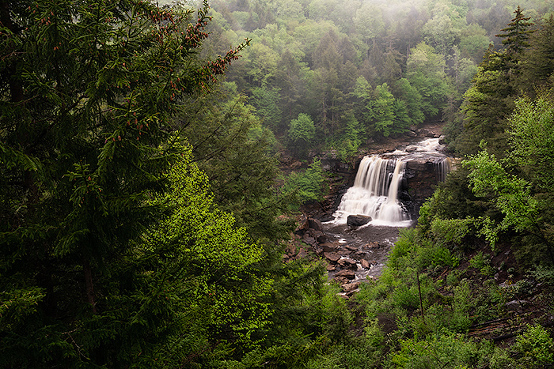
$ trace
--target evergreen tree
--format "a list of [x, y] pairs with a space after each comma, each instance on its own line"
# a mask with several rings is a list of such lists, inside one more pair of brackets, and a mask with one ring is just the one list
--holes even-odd
[[506, 28], [501, 29], [501, 33], [495, 36], [502, 38], [502, 44], [506, 46], [506, 55], [509, 57], [516, 57], [522, 53], [529, 45], [528, 41], [531, 33], [534, 31], [529, 28], [533, 26], [533, 23], [529, 21], [531, 17], [525, 17], [522, 10], [519, 5], [514, 12], [515, 16], [511, 21]]
[[530, 85], [528, 89], [528, 93], [533, 93], [532, 88], [541, 85], [554, 82], [550, 79], [554, 72], [554, 17], [552, 14], [548, 19], [544, 20], [538, 30], [532, 34], [529, 41], [530, 45], [530, 51], [524, 55], [524, 73], [526, 82]]
[[516, 91], [509, 75], [506, 71], [506, 60], [503, 53], [489, 50], [480, 66], [478, 71], [473, 80], [473, 85], [466, 91], [461, 108], [464, 114], [463, 130], [456, 139], [455, 146], [457, 151], [461, 154], [474, 154], [478, 151], [481, 140], [486, 140], [491, 149], [491, 153], [501, 156], [507, 146], [505, 131], [507, 118], [513, 109]]
[[[183, 152], [172, 135], [172, 119], [186, 99], [207, 89], [236, 57], [241, 46], [212, 61], [202, 62], [197, 57], [198, 48], [207, 35], [203, 30], [209, 20], [207, 3], [194, 17], [194, 11], [180, 8], [163, 9], [141, 0], [101, 1], [3, 1], [0, 14], [2, 26], [0, 73], [0, 178], [1, 207], [0, 224], [0, 288], [4, 302], [0, 330], [0, 365], [6, 367], [97, 366], [126, 367], [139, 355], [160, 345], [167, 347], [174, 331], [168, 327], [173, 315], [160, 303], [171, 296], [157, 294], [147, 288], [123, 277], [134, 269], [135, 245], [140, 244], [145, 230], [157, 221], [168, 205], [149, 201], [170, 189], [167, 173]], [[154, 357], [145, 354], [145, 366], [154, 367]]]
[[208, 176], [215, 200], [220, 208], [233, 214], [239, 225], [247, 228], [250, 235], [256, 239], [265, 238], [275, 241], [288, 236], [290, 224], [286, 225], [276, 219], [284, 208], [286, 200], [277, 196], [274, 186], [274, 181], [278, 174], [275, 137], [269, 128], [263, 127], [252, 106], [245, 104], [246, 98], [240, 95], [235, 95], [231, 89], [215, 92], [191, 102], [185, 113], [179, 114], [177, 119], [181, 135], [187, 138], [193, 148], [194, 160]]
[[496, 36], [504, 38], [503, 43], [507, 47], [503, 50], [498, 52], [489, 48], [470, 87], [464, 96], [462, 108], [465, 114], [464, 130], [458, 138], [457, 149], [463, 154], [475, 154], [478, 150], [480, 140], [488, 141], [490, 152], [502, 158], [507, 149], [507, 136], [505, 132], [507, 125], [507, 118], [514, 108], [514, 102], [520, 92], [523, 81], [521, 74], [521, 63], [524, 51], [527, 47], [532, 24], [528, 17], [524, 17], [522, 10], [519, 6], [515, 12], [516, 16], [503, 31], [504, 33]]

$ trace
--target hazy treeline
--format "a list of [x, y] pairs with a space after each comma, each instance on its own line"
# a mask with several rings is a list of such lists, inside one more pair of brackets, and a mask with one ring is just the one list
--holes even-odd
[[[501, 46], [500, 38], [495, 36], [510, 20], [517, 5], [521, 5], [529, 16], [538, 20], [548, 12], [548, 4], [541, 1], [528, 1], [523, 4], [515, 1], [431, 1], [393, 2], [328, 0], [324, 1], [233, 1], [213, 1], [214, 23], [210, 29], [211, 35], [209, 50], [225, 50], [231, 43], [248, 38], [252, 40], [251, 46], [242, 53], [243, 57], [230, 69], [227, 80], [234, 83], [237, 91], [247, 94], [264, 124], [294, 148], [319, 145], [337, 149], [343, 155], [354, 152], [364, 140], [402, 132], [425, 121], [452, 119], [489, 45]], [[302, 138], [290, 123], [300, 119], [304, 128]]]

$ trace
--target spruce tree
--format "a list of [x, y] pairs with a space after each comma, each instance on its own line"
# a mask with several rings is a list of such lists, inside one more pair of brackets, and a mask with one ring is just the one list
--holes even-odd
[[501, 44], [506, 45], [506, 54], [510, 57], [521, 54], [529, 45], [528, 41], [531, 33], [534, 31], [530, 29], [534, 24], [528, 20], [531, 18], [523, 16], [523, 10], [519, 5], [514, 12], [515, 16], [511, 21], [506, 28], [501, 29], [501, 33], [495, 36], [503, 39]]
[[150, 201], [171, 189], [167, 173], [183, 153], [171, 120], [186, 99], [207, 90], [237, 55], [242, 45], [211, 61], [201, 61], [196, 54], [207, 34], [203, 29], [209, 20], [207, 3], [197, 12], [181, 8], [160, 8], [144, 0], [60, 0], [18, 1], [3, 1], [0, 10], [0, 112], [0, 301], [0, 367], [77, 367], [86, 366], [127, 367], [132, 357], [168, 341], [171, 329], [164, 330], [172, 316], [163, 306], [154, 304], [160, 297], [149, 294], [132, 278], [125, 279], [122, 270], [135, 271], [132, 260], [146, 230], [172, 209], [168, 204]]
[[521, 71], [524, 52], [529, 45], [528, 40], [532, 32], [530, 18], [523, 15], [523, 10], [519, 7], [514, 11], [515, 16], [508, 25], [497, 37], [503, 38], [504, 50], [496, 51], [491, 46], [485, 55], [471, 86], [465, 94], [462, 109], [465, 115], [464, 122], [464, 130], [457, 139], [456, 148], [462, 154], [475, 154], [479, 149], [479, 145], [482, 140], [487, 141], [491, 153], [502, 157], [508, 148], [506, 131], [507, 125], [507, 118], [514, 108], [514, 102], [520, 93], [523, 81]]
[[530, 51], [524, 56], [524, 66], [526, 81], [530, 84], [529, 93], [532, 93], [532, 87], [554, 82], [550, 79], [554, 72], [554, 17], [552, 14], [548, 19], [544, 20], [539, 28], [531, 37], [529, 41], [530, 45]]

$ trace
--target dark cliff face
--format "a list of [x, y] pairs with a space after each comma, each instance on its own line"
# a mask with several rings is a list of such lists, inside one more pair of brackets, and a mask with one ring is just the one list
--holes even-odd
[[432, 195], [439, 181], [438, 164], [434, 161], [423, 159], [417, 159], [419, 160], [408, 161], [406, 164], [406, 168], [404, 177], [406, 180], [407, 191], [413, 201], [420, 203], [424, 202], [429, 197]]
[[440, 163], [445, 158], [439, 158], [434, 157], [430, 158], [421, 158], [407, 161], [401, 191], [399, 195], [399, 200], [404, 204], [406, 208], [412, 216], [412, 219], [417, 219], [420, 207], [428, 198], [432, 196], [442, 176], [440, 172], [441, 168]]

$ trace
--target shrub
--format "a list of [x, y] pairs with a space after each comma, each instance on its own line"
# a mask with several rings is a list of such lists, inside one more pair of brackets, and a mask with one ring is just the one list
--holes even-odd
[[445, 332], [441, 332], [421, 341], [414, 339], [401, 340], [401, 346], [400, 351], [392, 353], [389, 357], [389, 367], [398, 368], [422, 369], [437, 368], [472, 368], [479, 367], [480, 362], [486, 357], [487, 351], [491, 348], [484, 346], [482, 347], [474, 341], [465, 341], [462, 335]]
[[538, 324], [534, 325], [528, 325], [526, 330], [519, 336], [518, 336], [513, 348], [522, 356], [520, 360], [521, 364], [528, 368], [541, 368], [548, 364], [552, 364], [554, 357], [554, 342], [545, 328]]

